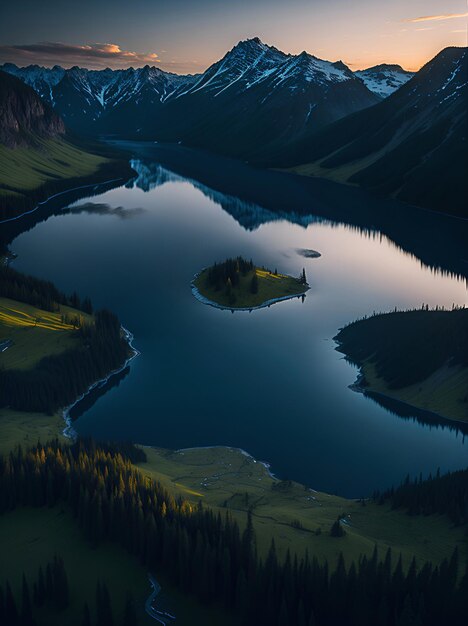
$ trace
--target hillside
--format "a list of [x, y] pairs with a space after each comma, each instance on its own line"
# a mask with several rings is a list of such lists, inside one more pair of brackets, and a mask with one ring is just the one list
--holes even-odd
[[72, 140], [67, 136], [65, 126], [61, 118], [37, 94], [34, 90], [15, 77], [0, 71], [0, 219], [7, 219], [32, 208], [49, 195], [80, 185], [100, 182], [114, 178], [128, 177], [133, 173], [127, 163], [105, 155], [101, 148], [94, 146], [92, 151]]
[[466, 174], [467, 140], [468, 56], [466, 48], [451, 47], [443, 50], [404, 85], [382, 102], [371, 108], [347, 117], [308, 137], [297, 142], [292, 148], [277, 154], [273, 161], [281, 167], [290, 166], [299, 174], [325, 177], [362, 186], [380, 194], [389, 195], [406, 202], [427, 208], [462, 216], [468, 216], [468, 185]]
[[371, 392], [399, 400], [450, 419], [468, 422], [468, 309], [456, 309], [452, 311], [428, 310], [404, 311], [378, 315], [355, 322], [342, 329], [335, 338], [339, 345], [339, 349], [348, 359], [362, 368], [363, 377], [359, 384], [365, 393]]

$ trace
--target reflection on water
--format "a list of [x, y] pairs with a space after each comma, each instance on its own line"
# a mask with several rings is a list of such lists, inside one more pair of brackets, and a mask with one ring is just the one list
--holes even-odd
[[[421, 238], [411, 244], [417, 218], [407, 214], [408, 226], [397, 228], [386, 215], [387, 204], [372, 200], [372, 211], [348, 188], [303, 188], [282, 174], [258, 172], [198, 154], [192, 164], [185, 150], [176, 164], [173, 148], [159, 159], [145, 146], [135, 148], [136, 178], [125, 186], [101, 190], [66, 205], [49, 205], [19, 229], [2, 235], [18, 255], [15, 267], [52, 280], [63, 290], [90, 296], [95, 304], [113, 309], [132, 332], [141, 355], [131, 363], [130, 373], [93, 395], [78, 407], [77, 431], [101, 438], [117, 438], [172, 448], [221, 444], [244, 448], [259, 459], [268, 460], [279, 475], [300, 480], [318, 488], [356, 497], [398, 482], [406, 475], [466, 466], [466, 446], [459, 430], [428, 427], [426, 416], [394, 406], [386, 407], [348, 389], [358, 372], [336, 351], [332, 337], [349, 321], [377, 311], [418, 306], [423, 302], [434, 305], [466, 304], [466, 282], [450, 274], [460, 265], [460, 226], [433, 215], [420, 218]], [[311, 289], [303, 304], [295, 300], [249, 314], [232, 315], [203, 305], [193, 298], [189, 281], [200, 268], [237, 253], [295, 276], [305, 266]], [[438, 251], [429, 255], [432, 240], [427, 224], [438, 231]], [[297, 251], [316, 250], [323, 256], [307, 259]], [[435, 269], [443, 261], [443, 271]]]
[[[257, 204], [242, 200], [237, 197], [224, 194], [213, 190], [195, 180], [190, 180], [191, 184], [208, 198], [220, 206], [236, 220], [245, 230], [254, 230], [263, 224], [270, 222], [286, 220], [290, 222], [305, 226], [315, 222], [326, 222], [327, 220], [308, 214], [300, 214], [293, 211], [286, 212], [282, 211], [271, 211]], [[131, 162], [133, 168], [138, 174], [136, 178], [128, 183], [129, 188], [135, 186], [145, 191], [149, 191], [168, 182], [184, 182], [188, 179], [167, 170], [158, 163], [142, 161], [134, 158]]]

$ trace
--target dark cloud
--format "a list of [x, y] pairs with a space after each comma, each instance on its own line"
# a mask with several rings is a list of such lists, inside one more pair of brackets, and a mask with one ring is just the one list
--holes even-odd
[[146, 211], [142, 208], [138, 207], [132, 209], [128, 209], [121, 206], [113, 207], [106, 203], [98, 203], [89, 202], [77, 205], [68, 208], [65, 212], [76, 214], [87, 213], [101, 215], [109, 215], [118, 217], [121, 219], [127, 219], [139, 216]]
[[159, 57], [156, 53], [148, 53], [144, 54], [120, 49], [118, 44], [108, 43], [98, 43], [83, 45], [73, 45], [56, 42], [43, 42], [34, 44], [0, 45], [0, 59], [4, 62], [11, 62], [23, 65], [28, 64], [35, 64], [48, 65], [56, 63], [66, 67], [74, 65], [83, 65], [91, 68], [116, 67], [142, 66], [148, 64], [152, 65], [161, 63]]

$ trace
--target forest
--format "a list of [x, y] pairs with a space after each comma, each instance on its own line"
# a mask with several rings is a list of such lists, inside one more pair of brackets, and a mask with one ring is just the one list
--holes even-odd
[[80, 340], [79, 345], [58, 354], [44, 357], [31, 369], [2, 370], [0, 378], [0, 407], [9, 407], [14, 410], [46, 413], [52, 414], [59, 409], [72, 403], [95, 382], [106, 377], [109, 373], [121, 367], [129, 356], [129, 346], [121, 331], [121, 326], [117, 317], [109, 311], [103, 310], [95, 313], [94, 324], [83, 324], [76, 332]]
[[44, 310], [52, 312], [58, 311], [60, 305], [66, 305], [90, 314], [93, 312], [91, 301], [88, 298], [80, 299], [76, 293], [67, 296], [58, 290], [50, 281], [46, 281], [17, 271], [7, 265], [0, 266], [0, 297], [8, 298], [29, 304]]
[[[0, 624], [8, 626], [35, 626], [37, 613], [42, 610], [51, 610], [59, 614], [69, 606], [70, 592], [68, 578], [63, 559], [55, 555], [52, 561], [48, 562], [45, 567], [39, 566], [36, 578], [31, 583], [23, 573], [21, 592], [21, 599], [18, 603], [12, 591], [12, 587], [9, 579], [0, 585]], [[96, 586], [95, 611], [94, 616], [87, 602], [83, 606], [81, 626], [91, 626], [95, 624], [106, 626], [115, 626], [111, 598], [105, 581], [98, 581]], [[137, 626], [138, 622], [133, 599], [130, 594], [127, 598], [123, 617], [121, 622], [122, 626]], [[76, 625], [81, 624], [77, 619]]]
[[405, 509], [411, 515], [417, 515], [446, 514], [455, 525], [468, 524], [468, 469], [467, 469], [441, 475], [439, 470], [436, 475], [424, 480], [420, 477], [413, 480], [408, 476], [402, 485], [395, 489], [391, 489], [374, 495], [375, 499], [382, 504], [390, 500], [393, 509]]
[[460, 365], [464, 367], [468, 367], [468, 309], [458, 308], [449, 311], [440, 309], [429, 310], [426, 304], [421, 309], [380, 314], [365, 318], [352, 323], [341, 330], [335, 338], [339, 345], [339, 350], [347, 355], [349, 360], [359, 365], [369, 358], [375, 365], [377, 376], [382, 377], [388, 385], [389, 389], [398, 389], [424, 380], [437, 370], [446, 364], [450, 366]]
[[239, 256], [238, 257], [227, 260], [221, 263], [216, 263], [207, 270], [206, 278], [209, 285], [217, 291], [225, 287], [229, 284], [233, 287], [239, 286], [240, 280], [240, 275], [245, 276], [255, 268], [252, 260], [248, 261]]
[[[40, 445], [26, 452], [19, 448], [0, 461], [0, 514], [22, 506], [68, 506], [85, 535], [94, 546], [110, 539], [137, 556], [149, 571], [164, 571], [167, 577], [185, 593], [193, 593], [203, 603], [221, 603], [244, 626], [267, 624], [274, 626], [341, 626], [346, 623], [352, 626], [465, 625], [468, 606], [468, 568], [461, 571], [457, 550], [439, 565], [412, 562], [406, 571], [400, 557], [389, 550], [384, 555], [374, 551], [372, 557], [363, 557], [356, 563], [346, 564], [341, 554], [336, 564], [319, 563], [313, 555], [297, 556], [288, 553], [284, 562], [277, 559], [274, 541], [265, 560], [259, 559], [250, 512], [243, 533], [227, 511], [225, 517], [181, 499], [174, 499], [161, 485], [150, 480], [133, 467], [125, 452], [111, 452], [104, 446], [80, 441], [68, 447], [54, 441], [44, 446]], [[414, 484], [414, 492], [425, 493], [425, 482]], [[454, 475], [448, 475], [447, 484], [459, 479]], [[110, 626], [112, 621], [101, 621], [99, 626]], [[335, 534], [333, 540], [339, 545], [341, 538]], [[429, 499], [438, 497], [434, 490]]]

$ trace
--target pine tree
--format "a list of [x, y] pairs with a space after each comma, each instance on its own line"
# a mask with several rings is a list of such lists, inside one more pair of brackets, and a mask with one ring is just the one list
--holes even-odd
[[106, 584], [98, 582], [96, 592], [96, 600], [97, 626], [113, 626], [113, 619], [109, 593]]
[[254, 294], [258, 293], [258, 281], [257, 272], [256, 274], [255, 270], [250, 283], [250, 290], [252, 294]]
[[138, 622], [135, 609], [133, 598], [128, 594], [125, 607], [123, 620], [122, 625], [125, 626], [137, 626]]
[[83, 615], [82, 619], [81, 626], [91, 626], [91, 616], [88, 604], [86, 602], [83, 608]]
[[10, 626], [17, 626], [19, 623], [19, 616], [17, 607], [11, 589], [9, 582], [7, 580], [6, 584], [5, 595], [5, 615], [6, 623]]
[[32, 614], [32, 608], [29, 589], [24, 573], [23, 575], [22, 584], [22, 596], [21, 613], [21, 617], [20, 622], [21, 626], [33, 626], [34, 622]]

